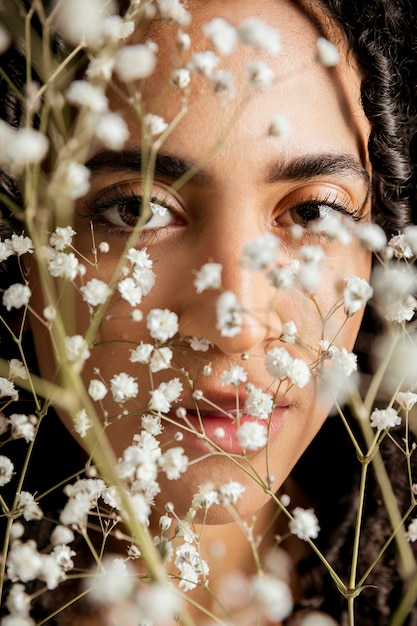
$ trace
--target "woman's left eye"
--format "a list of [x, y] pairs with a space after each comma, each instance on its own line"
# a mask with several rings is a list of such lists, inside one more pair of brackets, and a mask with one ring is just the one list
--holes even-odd
[[354, 221], [361, 219], [360, 211], [350, 205], [346, 205], [336, 199], [335, 200], [327, 199], [308, 199], [291, 206], [278, 216], [274, 223], [278, 226], [287, 227], [295, 224], [301, 226], [306, 229], [313, 228], [320, 228], [320, 224], [324, 225], [327, 219], [335, 215], [351, 217]]

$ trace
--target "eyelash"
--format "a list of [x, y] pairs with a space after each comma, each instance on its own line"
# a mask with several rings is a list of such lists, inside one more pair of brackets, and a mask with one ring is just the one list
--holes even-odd
[[[325, 196], [312, 196], [300, 202], [296, 202], [282, 213], [277, 220], [277, 222], [285, 215], [290, 215], [294, 223], [298, 223], [292, 218], [292, 212], [303, 208], [322, 207], [351, 218], [355, 221], [360, 221], [362, 218], [362, 212], [360, 207], [354, 207], [351, 203], [340, 201], [337, 197], [332, 199], [333, 194], [329, 194]], [[313, 223], [319, 223], [321, 218], [309, 220]], [[302, 226], [307, 229], [308, 229], [308, 226]]]

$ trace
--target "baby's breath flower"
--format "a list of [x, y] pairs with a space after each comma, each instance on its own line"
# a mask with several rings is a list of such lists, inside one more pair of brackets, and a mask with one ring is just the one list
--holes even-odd
[[417, 307], [417, 301], [412, 294], [415, 290], [416, 284], [416, 278], [409, 268], [404, 268], [396, 266], [389, 266], [384, 268], [378, 267], [374, 270], [372, 280], [375, 292], [375, 298], [385, 318], [389, 321], [401, 322], [411, 320]]
[[188, 542], [187, 542], [177, 547], [175, 554], [175, 566], [178, 568], [181, 581], [179, 586], [185, 591], [195, 588], [198, 583], [201, 575], [207, 576], [209, 572], [208, 564], [203, 560], [195, 547]]
[[144, 364], [148, 364], [150, 360], [151, 355], [154, 349], [153, 345], [151, 344], [141, 342], [134, 350], [131, 350], [131, 355], [129, 359], [132, 363], [138, 362]]
[[160, 435], [163, 429], [160, 417], [151, 415], [150, 414], [146, 414], [141, 417], [141, 425], [143, 430], [154, 436]]
[[399, 234], [391, 237], [388, 243], [388, 246], [393, 249], [396, 258], [405, 259], [410, 259], [414, 255], [413, 251], [411, 247], [408, 243], [407, 239], [403, 233]]
[[22, 361], [18, 359], [11, 359], [9, 362], [9, 377], [13, 379], [15, 378], [28, 379], [28, 374], [26, 368]]
[[111, 384], [111, 390], [113, 398], [116, 402], [122, 403], [129, 399], [137, 397], [138, 391], [138, 385], [135, 378], [123, 372], [113, 376], [110, 382]]
[[18, 393], [13, 382], [3, 377], [0, 377], [0, 398], [5, 396], [18, 397]]
[[396, 396], [396, 400], [401, 407], [402, 408], [407, 411], [411, 410], [417, 401], [417, 394], [407, 391], [409, 392], [398, 392]]
[[242, 265], [248, 267], [252, 270], [257, 271], [261, 269], [265, 269], [271, 265], [273, 265], [276, 260], [277, 249], [280, 242], [279, 238], [270, 233], [264, 233], [244, 246], [241, 261]]
[[75, 538], [73, 531], [67, 527], [59, 524], [55, 526], [51, 534], [51, 543], [55, 546], [68, 544], [73, 542]]
[[415, 519], [411, 521], [409, 525], [407, 530], [406, 535], [408, 541], [413, 542], [417, 541], [417, 518], [415, 518]]
[[316, 48], [317, 60], [322, 66], [327, 67], [333, 67], [337, 65], [340, 60], [340, 56], [338, 51], [335, 45], [323, 37], [319, 37], [316, 44]]
[[125, 82], [129, 82], [142, 79], [147, 78], [152, 74], [156, 66], [156, 57], [152, 47], [146, 44], [139, 44], [122, 47], [118, 52], [115, 61], [115, 70], [119, 79]]
[[9, 483], [12, 478], [14, 471], [14, 466], [10, 459], [4, 455], [0, 455], [0, 487], [2, 487], [8, 483]]
[[247, 374], [246, 370], [242, 367], [238, 365], [232, 365], [230, 369], [223, 372], [221, 376], [221, 383], [224, 387], [224, 385], [232, 385], [237, 386], [241, 383], [247, 382]]
[[268, 52], [269, 53], [275, 55], [279, 53], [281, 49], [280, 33], [273, 27], [256, 17], [250, 17], [240, 24], [237, 29], [237, 33], [240, 41], [245, 45], [250, 46], [256, 49]]
[[149, 113], [144, 116], [142, 121], [144, 132], [147, 136], [153, 137], [157, 136], [163, 133], [167, 129], [168, 125], [165, 121], [161, 116]]
[[3, 54], [7, 50], [10, 45], [12, 40], [10, 35], [8, 31], [5, 26], [1, 23], [0, 24], [0, 54]]
[[355, 229], [355, 234], [359, 239], [362, 245], [368, 250], [375, 252], [379, 252], [384, 249], [387, 244], [387, 238], [382, 228], [376, 224], [368, 222], [358, 223]]
[[296, 340], [297, 334], [297, 328], [293, 320], [289, 320], [282, 325], [281, 336], [281, 340], [285, 342], [290, 344], [294, 344]]
[[[25, 626], [35, 626], [35, 623], [29, 617], [29, 615], [31, 600], [30, 596], [25, 592], [25, 586], [19, 583], [15, 583], [11, 587], [6, 600], [6, 606], [12, 616], [15, 615], [17, 621], [14, 626]], [[6, 622], [2, 619], [2, 624], [6, 624], [9, 623], [9, 626], [13, 626], [13, 620]]]
[[348, 280], [343, 292], [345, 312], [347, 316], [351, 316], [365, 306], [366, 302], [373, 296], [373, 289], [366, 280], [358, 277], [353, 277]]
[[265, 366], [268, 373], [275, 378], [280, 379], [284, 377], [288, 376], [291, 365], [293, 360], [291, 356], [285, 348], [280, 348], [276, 347], [267, 352], [265, 359]]
[[88, 386], [88, 395], [96, 402], [99, 400], [103, 400], [108, 391], [106, 385], [100, 380], [90, 380], [90, 384]]
[[298, 268], [294, 268], [285, 266], [281, 266], [275, 267], [268, 271], [267, 277], [272, 286], [277, 289], [281, 289], [288, 290], [293, 286], [295, 277], [295, 273]]
[[290, 522], [289, 527], [292, 534], [305, 541], [317, 538], [320, 529], [317, 518], [313, 510], [314, 509], [304, 509], [300, 507], [296, 507], [292, 513], [294, 518]]
[[96, 113], [103, 113], [107, 111], [108, 107], [108, 101], [102, 89], [97, 86], [92, 84], [85, 80], [75, 80], [70, 85], [66, 93], [66, 98], [69, 103], [75, 106], [88, 108], [90, 110]]
[[223, 505], [236, 505], [238, 501], [243, 495], [245, 488], [239, 483], [234, 481], [230, 481], [223, 485], [218, 488], [218, 495], [219, 503]]
[[86, 341], [83, 336], [78, 334], [70, 337], [65, 337], [65, 348], [67, 359], [72, 363], [76, 363], [83, 364], [89, 357], [91, 353], [90, 352]]
[[40, 163], [45, 157], [49, 148], [49, 141], [42, 133], [31, 128], [23, 128], [13, 131], [13, 136], [7, 146], [5, 155], [1, 157], [2, 163], [5, 156], [6, 161], [4, 166], [9, 168], [14, 175], [21, 173], [25, 166]]
[[190, 83], [190, 71], [185, 68], [178, 68], [172, 72], [171, 77], [171, 83], [180, 89], [185, 89]]
[[95, 125], [94, 133], [104, 146], [112, 150], [118, 151], [122, 149], [129, 137], [129, 131], [126, 123], [121, 116], [116, 113], [110, 112], [103, 115], [100, 115]]
[[181, 26], [186, 26], [190, 23], [191, 19], [191, 15], [186, 9], [183, 3], [179, 0], [157, 0], [158, 9], [162, 18], [167, 20], [171, 20], [175, 22]]
[[74, 568], [74, 562], [72, 559], [73, 556], [76, 556], [76, 552], [67, 545], [56, 545], [51, 553], [60, 568], [64, 571], [68, 571]]
[[267, 429], [265, 425], [256, 421], [246, 421], [237, 429], [237, 438], [243, 450], [255, 451], [264, 447], [267, 443]]
[[29, 287], [20, 283], [15, 283], [5, 290], [3, 294], [2, 301], [3, 306], [9, 311], [13, 308], [19, 309], [20, 308], [28, 305], [31, 295], [31, 291]]
[[286, 619], [290, 615], [293, 608], [293, 602], [291, 592], [289, 586], [282, 580], [267, 574], [259, 574], [251, 580], [251, 593], [252, 601], [260, 613], [272, 622], [280, 622]]
[[262, 390], [251, 383], [246, 386], [245, 412], [253, 417], [257, 417], [259, 419], [268, 419], [273, 409], [273, 400], [270, 394], [262, 391]]
[[288, 377], [292, 383], [301, 388], [303, 388], [309, 381], [311, 377], [311, 373], [309, 368], [307, 364], [302, 360], [297, 358], [292, 360], [288, 370]]
[[62, 4], [60, 1], [56, 17], [56, 26], [66, 41], [76, 46], [82, 43], [93, 49], [101, 45], [103, 38], [103, 27], [104, 21], [110, 10], [115, 5], [105, 0], [90, 0], [87, 4], [82, 0], [66, 0]]
[[7, 240], [13, 252], [18, 256], [29, 253], [33, 253], [34, 247], [32, 240], [28, 237], [24, 235], [18, 235], [15, 233], [13, 233], [10, 240]]
[[36, 420], [35, 416], [31, 415], [13, 413], [9, 418], [12, 429], [12, 437], [17, 439], [18, 438], [23, 438], [28, 443], [34, 440], [35, 434], [35, 430]]
[[205, 352], [212, 348], [213, 346], [212, 342], [202, 337], [196, 337], [194, 336], [189, 338], [189, 342], [190, 346], [194, 351], [198, 351]]
[[220, 296], [217, 301], [216, 307], [217, 319], [216, 327], [224, 337], [233, 337], [239, 333], [240, 333], [242, 324], [242, 308], [235, 294], [230, 291], [225, 291]]
[[57, 227], [51, 235], [49, 239], [49, 245], [54, 248], [58, 251], [63, 251], [67, 247], [72, 246], [72, 238], [76, 233], [70, 225], [66, 227]]
[[260, 61], [253, 61], [248, 63], [247, 68], [247, 75], [249, 84], [251, 88], [257, 91], [268, 90], [272, 88], [275, 78], [272, 68], [264, 62]]
[[401, 419], [398, 415], [396, 410], [392, 408], [385, 409], [376, 409], [371, 413], [370, 418], [370, 422], [371, 426], [376, 428], [380, 431], [395, 427], [401, 424]]
[[268, 134], [271, 136], [280, 138], [284, 140], [288, 138], [290, 134], [290, 128], [289, 123], [287, 118], [281, 114], [278, 113], [273, 115], [268, 130]]
[[232, 97], [235, 95], [234, 81], [234, 77], [231, 71], [221, 69], [211, 74], [210, 79], [210, 83], [215, 93], [225, 95]]
[[333, 345], [330, 350], [331, 357], [333, 364], [334, 368], [336, 368], [338, 374], [342, 374], [345, 376], [350, 376], [353, 372], [357, 370], [357, 356], [353, 353], [349, 352], [344, 348], [340, 349]]
[[41, 555], [37, 550], [36, 544], [32, 539], [24, 543], [18, 541], [14, 541], [9, 552], [7, 559], [7, 572], [8, 576], [12, 582], [20, 581], [23, 583], [36, 579], [40, 572], [42, 562]]
[[118, 283], [118, 290], [122, 298], [128, 302], [130, 306], [134, 307], [141, 303], [143, 295], [142, 288], [138, 285], [134, 279], [130, 277], [126, 277]]
[[212, 46], [218, 50], [220, 54], [227, 55], [231, 54], [234, 50], [236, 46], [238, 38], [237, 36], [236, 29], [228, 22], [222, 18], [214, 18], [203, 26], [203, 32], [209, 39]]
[[133, 568], [129, 562], [125, 562], [120, 558], [112, 558], [109, 556], [104, 558], [99, 569], [94, 578], [94, 583], [91, 587], [90, 593], [92, 601], [97, 604], [114, 604], [122, 601], [130, 595], [134, 587], [135, 579]]
[[33, 495], [27, 491], [22, 491], [17, 494], [17, 508], [23, 516], [26, 521], [42, 519], [43, 513], [39, 505], [35, 500]]
[[220, 440], [224, 438], [225, 436], [225, 432], [224, 428], [220, 427], [217, 427], [214, 431], [214, 435], [215, 439]]
[[158, 412], [165, 413], [169, 412], [172, 403], [178, 400], [183, 389], [182, 384], [177, 377], [170, 381], [161, 383], [158, 388], [150, 392], [151, 398], [149, 405], [150, 409]]
[[196, 276], [194, 281], [194, 285], [196, 289], [197, 293], [201, 293], [207, 289], [221, 289], [221, 280], [222, 264], [218, 263], [210, 263], [212, 262], [204, 264], [196, 273]]
[[178, 331], [178, 317], [175, 313], [167, 309], [152, 309], [147, 316], [147, 327], [150, 333], [151, 337], [160, 341], [164, 342], [173, 337]]
[[404, 233], [404, 238], [406, 243], [411, 249], [413, 253], [413, 255], [417, 255], [417, 226], [413, 225], [405, 228]]
[[198, 74], [205, 77], [210, 77], [214, 70], [217, 66], [220, 60], [218, 56], [214, 52], [210, 51], [204, 51], [200, 52], [194, 53], [187, 67], [191, 72]]
[[54, 320], [56, 317], [56, 309], [51, 305], [49, 305], [43, 309], [43, 315], [45, 319], [46, 320], [50, 322]]
[[154, 373], [169, 368], [172, 360], [173, 354], [172, 350], [168, 347], [162, 347], [153, 351], [150, 361], [149, 366], [150, 371]]
[[179, 51], [182, 52], [189, 50], [191, 45], [191, 39], [188, 33], [182, 32], [180, 31], [177, 36], [176, 41], [176, 45]]
[[211, 484], [206, 485], [199, 485], [199, 492], [193, 496], [192, 503], [191, 507], [195, 510], [200, 509], [204, 509], [208, 510], [213, 504], [219, 504], [217, 492], [213, 489]]
[[169, 480], [176, 480], [180, 478], [180, 475], [186, 471], [188, 467], [188, 457], [184, 453], [183, 447], [175, 447], [169, 449], [160, 456], [158, 460], [158, 464]]
[[76, 414], [73, 421], [74, 427], [75, 432], [79, 434], [83, 438], [85, 438], [88, 430], [94, 425], [88, 416], [88, 414], [84, 408], [79, 411]]
[[73, 200], [75, 200], [82, 197], [89, 191], [90, 185], [89, 181], [91, 173], [89, 169], [83, 164], [72, 161], [63, 162], [58, 168], [55, 176], [51, 183], [51, 195], [56, 195], [57, 191], [59, 196], [60, 195], [64, 194]]

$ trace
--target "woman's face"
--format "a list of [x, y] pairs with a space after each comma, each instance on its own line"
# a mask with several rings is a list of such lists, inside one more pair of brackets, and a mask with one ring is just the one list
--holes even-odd
[[[219, 454], [203, 439], [183, 429], [186, 422], [175, 414], [178, 407], [186, 407], [191, 426], [204, 433], [229, 455], [240, 454], [234, 419], [224, 417], [225, 412], [235, 417], [237, 401], [242, 408], [246, 397], [245, 386], [222, 385], [222, 373], [235, 364], [246, 368], [248, 381], [268, 393], [276, 393], [277, 406], [271, 416], [269, 446], [247, 453], [250, 464], [263, 479], [270, 474], [275, 489], [280, 487], [327, 417], [331, 402], [321, 397], [316, 375], [302, 388], [278, 383], [264, 370], [265, 353], [275, 347], [285, 347], [293, 358], [303, 359], [309, 366], [316, 360], [320, 339], [334, 340], [336, 345], [352, 350], [361, 320], [360, 312], [347, 320], [342, 306], [324, 323], [326, 316], [340, 299], [345, 280], [353, 276], [370, 277], [370, 259], [353, 237], [348, 244], [305, 232], [300, 239], [292, 235], [294, 224], [304, 225], [328, 205], [340, 213], [369, 220], [367, 142], [369, 127], [359, 102], [360, 75], [341, 47], [341, 62], [332, 70], [315, 62], [318, 30], [311, 19], [290, 3], [265, 0], [256, 4], [256, 16], [280, 31], [282, 51], [275, 56], [239, 45], [233, 53], [222, 57], [220, 67], [234, 72], [235, 98], [215, 94], [204, 77], [192, 76], [186, 111], [159, 149], [151, 195], [152, 201], [168, 208], [164, 216], [154, 216], [136, 246], [147, 246], [157, 280], [154, 287], [137, 308], [143, 313], [143, 321], [132, 321], [130, 304], [115, 296], [100, 327], [82, 374], [85, 385], [101, 376], [107, 385], [114, 375], [124, 371], [138, 380], [139, 396], [120, 407], [108, 393], [97, 410], [106, 412], [112, 424], [107, 431], [117, 455], [132, 442], [132, 436], [140, 430], [140, 415], [146, 411], [152, 388], [177, 376], [185, 388], [164, 421], [163, 446], [182, 446], [193, 463], [178, 482], [161, 479], [162, 494], [156, 505], [162, 511], [167, 500], [186, 510], [201, 483], [209, 481], [216, 486], [234, 479], [247, 487], [241, 512], [252, 513], [263, 501], [263, 493], [233, 461]], [[109, 281], [131, 232], [136, 204], [130, 197], [144, 193], [137, 159], [141, 152], [141, 132], [138, 112], [125, 101], [126, 88], [120, 83], [107, 94], [113, 110], [123, 115], [131, 133], [123, 153], [107, 153], [99, 159], [93, 154], [90, 192], [77, 204], [75, 248], [91, 259], [92, 223], [95, 243], [108, 242], [111, 250], [100, 256], [99, 271], [88, 265], [84, 282], [94, 277]], [[179, 88], [168, 83], [173, 68], [184, 67], [193, 53], [209, 48], [201, 27], [215, 17], [222, 17], [236, 26], [254, 14], [254, 4], [250, 0], [201, 2], [196, 0], [188, 3], [193, 19], [190, 27], [191, 51], [179, 53], [175, 44], [176, 27], [157, 20], [142, 39], [154, 41], [158, 47], [158, 67], [149, 80], [144, 80], [142, 110], [162, 117], [169, 123], [180, 113], [184, 95]], [[288, 290], [273, 287], [263, 271], [256, 272], [240, 264], [243, 247], [265, 232], [279, 236], [278, 265], [285, 265], [298, 258], [302, 246], [321, 245], [326, 255], [320, 266], [320, 280], [311, 297], [298, 286]], [[129, 362], [130, 352], [141, 342], [152, 342], [145, 321], [149, 310], [166, 308], [178, 314], [179, 335], [168, 342], [174, 353], [171, 368], [151, 374], [147, 365]], [[216, 305], [220, 292], [210, 288], [198, 294], [194, 282], [197, 271], [208, 262], [222, 264], [222, 290], [234, 292], [245, 310], [241, 333], [227, 337], [217, 328]], [[251, 90], [246, 83], [247, 64], [254, 60], [266, 62], [274, 69], [276, 79], [270, 90]], [[33, 319], [33, 328], [42, 374], [52, 377], [54, 369], [44, 328]], [[84, 333], [90, 320], [87, 303], [77, 296], [77, 332]], [[295, 321], [299, 340], [294, 344], [278, 341], [284, 322]], [[288, 136], [268, 135], [271, 120], [277, 113], [287, 121]], [[187, 341], [191, 336], [208, 339], [211, 348], [204, 352], [193, 351]], [[173, 191], [169, 189], [192, 164], [199, 164], [196, 173]], [[193, 400], [193, 390], [201, 390], [209, 402]], [[42, 310], [40, 290], [34, 286], [34, 302]], [[339, 35], [331, 26], [327, 37], [337, 40]], [[70, 418], [61, 411], [60, 416], [72, 430]], [[213, 514], [213, 521], [223, 521], [222, 513]], [[224, 428], [225, 436], [217, 439], [218, 427]], [[176, 432], [183, 432], [182, 442], [174, 440]], [[120, 194], [129, 197], [131, 202], [120, 202]], [[197, 404], [201, 412], [201, 427], [197, 417]], [[138, 43], [140, 36], [135, 33], [132, 43]]]

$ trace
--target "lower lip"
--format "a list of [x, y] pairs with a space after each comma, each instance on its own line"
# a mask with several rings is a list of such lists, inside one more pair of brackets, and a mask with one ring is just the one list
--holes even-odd
[[[220, 449], [229, 454], [242, 455], [242, 447], [237, 437], [238, 426], [235, 420], [222, 415], [205, 413], [200, 419], [195, 413], [189, 412], [184, 420], [170, 415], [171, 421], [164, 422], [164, 433], [172, 435], [179, 432], [183, 435], [180, 445], [186, 449], [206, 454]], [[276, 407], [268, 420], [263, 420], [243, 414], [240, 420], [240, 426], [249, 421], [259, 422], [269, 429], [268, 442], [272, 440], [278, 432], [280, 425], [289, 407]], [[222, 429], [224, 436], [218, 438], [216, 429]], [[247, 453], [249, 455], [259, 452], [259, 449], [254, 451], [248, 449]], [[205, 436], [198, 434], [204, 432]]]

